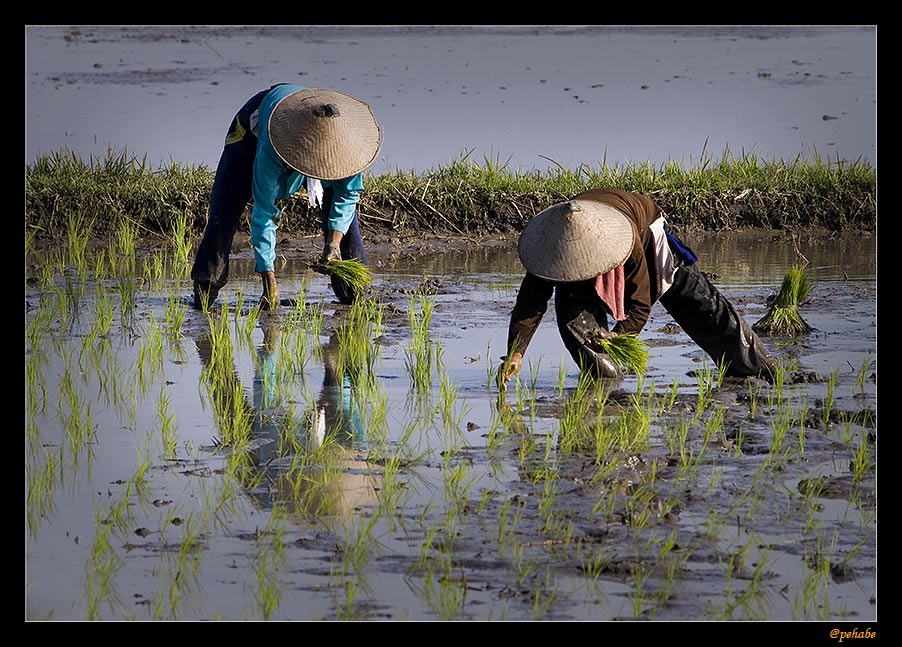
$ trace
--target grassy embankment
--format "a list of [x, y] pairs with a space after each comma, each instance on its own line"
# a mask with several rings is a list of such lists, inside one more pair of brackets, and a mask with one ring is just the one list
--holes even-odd
[[[707, 158], [688, 170], [675, 161], [656, 166], [646, 163], [608, 166], [605, 162], [549, 172], [507, 170], [506, 165], [486, 159], [480, 164], [465, 156], [435, 170], [364, 176], [366, 188], [359, 209], [364, 230], [390, 232], [399, 236], [428, 234], [473, 236], [517, 232], [538, 211], [588, 189], [604, 186], [648, 194], [665, 210], [672, 225], [687, 230], [795, 229], [874, 230], [876, 226], [876, 170], [869, 163], [814, 160], [764, 161], [753, 156], [737, 157], [726, 151], [719, 161]], [[65, 240], [74, 228], [93, 237], [115, 236], [124, 221], [144, 234], [168, 237], [176, 231], [199, 237], [205, 225], [214, 171], [204, 166], [167, 165], [152, 169], [144, 160], [110, 151], [105, 158], [85, 161], [67, 152], [45, 156], [26, 166], [26, 239], [35, 243]], [[287, 234], [318, 234], [320, 221], [302, 193], [284, 202], [280, 232]], [[238, 231], [248, 232], [248, 217], [243, 218]]]

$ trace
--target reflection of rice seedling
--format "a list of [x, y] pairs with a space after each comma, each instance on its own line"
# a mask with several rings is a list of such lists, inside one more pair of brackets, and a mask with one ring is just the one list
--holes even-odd
[[790, 336], [806, 334], [811, 330], [801, 315], [798, 308], [810, 292], [813, 286], [802, 267], [794, 266], [787, 273], [784, 278], [779, 292], [770, 305], [769, 309], [765, 316], [753, 325], [753, 329], [760, 334], [773, 335], [786, 335]]
[[360, 294], [364, 293], [370, 282], [372, 277], [371, 271], [369, 267], [358, 260], [354, 259], [344, 259], [340, 260], [330, 260], [326, 265], [326, 270], [349, 285], [355, 294]]
[[635, 373], [640, 374], [645, 373], [648, 357], [648, 352], [644, 344], [635, 333], [624, 333], [609, 337], [603, 337], [597, 334], [587, 340], [592, 348], [608, 355], [615, 364], [621, 368], [630, 370]]

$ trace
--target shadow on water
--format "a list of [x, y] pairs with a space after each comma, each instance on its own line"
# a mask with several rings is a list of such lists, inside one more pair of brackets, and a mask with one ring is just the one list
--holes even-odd
[[530, 348], [521, 377], [502, 399], [494, 383], [522, 270], [510, 243], [441, 254], [374, 250], [373, 308], [362, 322], [354, 309], [333, 302], [327, 283], [298, 260], [287, 260], [279, 275], [285, 304], [276, 315], [253, 309], [260, 287], [246, 258], [235, 259], [231, 280], [210, 316], [188, 309], [190, 286], [185, 277], [142, 280], [133, 301], [117, 297], [114, 280], [35, 280], [26, 291], [26, 618], [30, 620], [365, 619], [414, 620], [871, 620], [876, 618], [876, 259], [874, 239], [855, 237], [686, 236], [724, 292], [751, 323], [760, 318], [788, 268], [804, 255], [816, 286], [800, 311], [814, 330], [802, 338], [764, 338], [786, 365], [785, 380], [775, 385], [717, 380], [717, 371], [657, 305], [642, 336], [650, 350], [649, 372], [612, 384], [584, 382], [564, 351], [552, 319], [543, 322]]

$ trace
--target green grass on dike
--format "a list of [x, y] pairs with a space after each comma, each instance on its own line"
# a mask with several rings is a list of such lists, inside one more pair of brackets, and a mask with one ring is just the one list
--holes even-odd
[[[657, 166], [646, 162], [609, 165], [605, 160], [544, 172], [514, 169], [498, 159], [474, 160], [468, 152], [444, 165], [420, 173], [398, 171], [382, 175], [364, 174], [365, 190], [358, 208], [364, 229], [389, 231], [395, 234], [477, 235], [518, 232], [536, 212], [585, 190], [604, 186], [647, 194], [660, 205], [673, 225], [685, 230], [795, 229], [872, 230], [876, 227], [876, 171], [870, 164], [857, 160], [801, 159], [766, 161], [752, 155], [737, 156], [727, 150], [717, 159], [704, 155], [691, 166], [677, 159]], [[193, 236], [203, 233], [215, 171], [204, 166], [163, 165], [153, 168], [143, 159], [110, 150], [105, 157], [83, 160], [68, 151], [47, 155], [26, 166], [26, 235], [30, 241], [51, 241], [66, 237], [75, 222], [80, 233], [101, 237], [119, 231], [124, 219], [141, 234], [166, 236], [185, 225]], [[287, 234], [320, 233], [319, 214], [309, 207], [303, 191], [280, 204], [284, 215], [279, 230]], [[238, 229], [249, 231], [249, 208]]]

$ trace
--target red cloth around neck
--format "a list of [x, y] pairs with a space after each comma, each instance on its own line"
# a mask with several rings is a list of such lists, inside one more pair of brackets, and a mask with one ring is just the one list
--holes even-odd
[[595, 289], [597, 294], [610, 310], [614, 319], [618, 321], [622, 321], [626, 319], [624, 307], [624, 282], [625, 284], [623, 264], [618, 266], [606, 273], [597, 276], [595, 282]]

